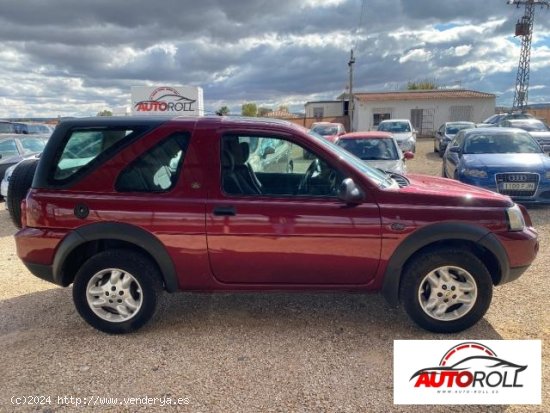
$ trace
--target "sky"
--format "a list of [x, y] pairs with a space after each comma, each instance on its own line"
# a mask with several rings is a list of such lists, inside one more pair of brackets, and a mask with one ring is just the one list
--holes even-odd
[[[433, 80], [442, 87], [464, 88], [497, 94], [497, 105], [511, 105], [520, 50], [520, 40], [514, 37], [514, 26], [524, 11], [502, 0], [365, 0], [365, 8], [362, 0], [85, 0], [0, 0], [0, 117], [45, 117], [94, 115], [101, 110], [119, 108], [130, 104], [130, 87], [142, 85], [159, 86], [191, 85], [203, 87], [206, 113], [211, 113], [226, 104], [233, 114], [240, 114], [240, 106], [247, 101], [272, 109], [284, 105], [297, 112], [303, 111], [305, 101], [334, 99], [346, 89], [349, 77], [348, 64], [350, 49], [355, 49], [354, 92], [403, 90], [409, 81]], [[529, 103], [550, 102], [550, 10], [537, 8], [533, 40]]]

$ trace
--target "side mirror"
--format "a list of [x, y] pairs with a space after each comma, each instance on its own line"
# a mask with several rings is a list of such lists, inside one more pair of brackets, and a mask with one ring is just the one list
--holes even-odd
[[264, 151], [261, 156], [263, 158], [261, 159], [265, 159], [268, 155], [271, 155], [275, 153], [275, 149], [273, 147], [269, 146], [265, 148]]
[[449, 149], [450, 152], [460, 154], [461, 152], [461, 150], [459, 146], [453, 146], [449, 147]]
[[403, 153], [405, 161], [406, 160], [409, 160], [414, 158], [414, 153], [409, 151], [407, 151]]
[[347, 204], [358, 204], [362, 202], [364, 198], [364, 194], [351, 178], [347, 178], [342, 181], [339, 189], [338, 194], [339, 199]]

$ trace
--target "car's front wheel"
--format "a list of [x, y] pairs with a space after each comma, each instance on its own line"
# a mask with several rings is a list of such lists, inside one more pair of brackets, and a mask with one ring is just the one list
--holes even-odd
[[427, 330], [440, 333], [451, 333], [464, 330], [472, 326], [480, 320], [489, 308], [492, 297], [492, 279], [487, 269], [479, 258], [468, 251], [451, 248], [443, 248], [435, 250], [427, 251], [417, 256], [408, 264], [403, 275], [400, 288], [400, 298], [408, 315], [420, 326]]
[[77, 310], [84, 320], [97, 329], [106, 333], [115, 334], [128, 333], [140, 328], [154, 315], [161, 286], [159, 270], [149, 259], [141, 254], [128, 250], [117, 249], [102, 252], [93, 256], [86, 261], [76, 275], [73, 287], [73, 300]]

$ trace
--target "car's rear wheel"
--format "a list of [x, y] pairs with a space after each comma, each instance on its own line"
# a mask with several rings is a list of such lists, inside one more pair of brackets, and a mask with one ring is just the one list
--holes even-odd
[[98, 253], [87, 260], [75, 276], [73, 288], [73, 300], [80, 315], [92, 326], [101, 331], [112, 334], [128, 333], [136, 330], [143, 326], [154, 314], [157, 304], [158, 296], [161, 290], [161, 280], [159, 270], [149, 259], [141, 254], [127, 250], [111, 250]]
[[13, 223], [17, 228], [21, 228], [22, 224], [21, 215], [21, 201], [25, 198], [27, 193], [31, 186], [38, 163], [38, 159], [28, 159], [19, 163], [12, 172], [8, 186], [6, 202], [10, 217]]
[[400, 298], [407, 313], [413, 321], [426, 330], [441, 333], [451, 333], [465, 330], [479, 321], [489, 308], [492, 297], [492, 279], [486, 267], [475, 255], [465, 250], [445, 248], [424, 252], [413, 259], [407, 266], [402, 279], [400, 289]]

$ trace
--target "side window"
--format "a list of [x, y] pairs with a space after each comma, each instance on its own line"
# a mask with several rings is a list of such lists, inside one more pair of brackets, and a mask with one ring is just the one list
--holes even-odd
[[308, 150], [287, 140], [276, 137], [266, 137], [226, 135], [222, 139], [221, 151], [222, 179], [222, 191], [229, 195], [262, 196], [310, 196], [335, 197], [342, 181], [344, 176]]
[[2, 156], [2, 158], [5, 158], [16, 155], [20, 155], [19, 154], [16, 143], [14, 139], [6, 139], [4, 140], [0, 140], [0, 153]]
[[55, 164], [55, 170], [53, 174], [54, 181], [63, 181], [73, 177], [81, 171], [85, 170], [87, 166], [99, 158], [113, 153], [116, 148], [123, 142], [131, 139], [138, 132], [128, 129], [88, 129], [86, 130], [73, 130], [65, 144]]
[[165, 192], [171, 190], [176, 183], [181, 169], [189, 141], [189, 133], [175, 133], [158, 144], [140, 156], [121, 172], [116, 182], [115, 187], [118, 192]]

